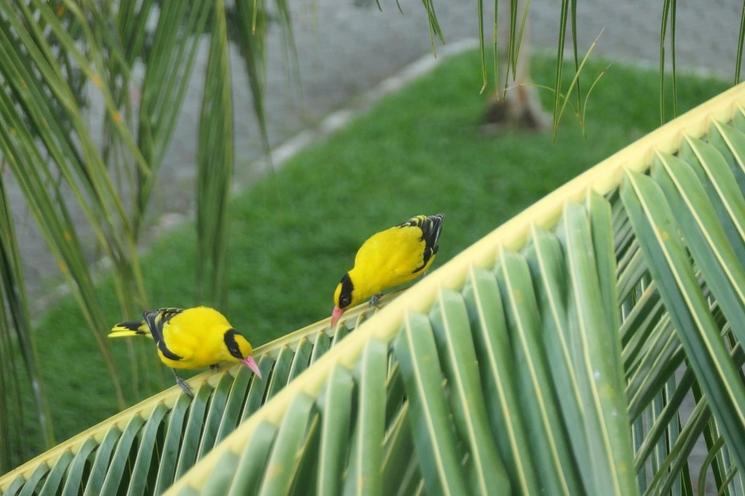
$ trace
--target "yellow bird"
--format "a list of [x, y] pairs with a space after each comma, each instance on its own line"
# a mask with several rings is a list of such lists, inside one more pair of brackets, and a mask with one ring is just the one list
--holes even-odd
[[191, 389], [185, 381], [177, 375], [174, 369], [196, 369], [208, 367], [215, 368], [221, 363], [226, 362], [231, 363], [242, 362], [261, 379], [261, 371], [252, 355], [252, 346], [246, 337], [231, 326], [226, 317], [216, 310], [208, 307], [200, 306], [186, 309], [166, 308], [143, 312], [143, 320], [122, 322], [114, 326], [107, 337], [112, 338], [138, 336], [146, 336], [154, 340], [160, 360], [172, 370], [177, 383], [188, 395], [193, 396]]
[[362, 244], [355, 256], [354, 267], [342, 277], [333, 294], [334, 307], [331, 320], [332, 328], [347, 308], [370, 298], [370, 303], [375, 305], [382, 291], [408, 282], [426, 272], [433, 262], [438, 251], [438, 242], [444, 217], [442, 213], [430, 216], [422, 215], [415, 216], [403, 223], [372, 235]]

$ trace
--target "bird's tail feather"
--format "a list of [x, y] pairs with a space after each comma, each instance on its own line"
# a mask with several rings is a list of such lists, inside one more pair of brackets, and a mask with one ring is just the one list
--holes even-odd
[[444, 214], [443, 213], [432, 215], [427, 217], [424, 223], [423, 228], [424, 235], [429, 245], [433, 248], [433, 252], [436, 253], [439, 247], [438, 244], [444, 218]]
[[151, 337], [151, 336], [146, 323], [142, 321], [127, 321], [116, 324], [111, 330], [108, 335], [109, 338], [115, 338], [137, 336], [144, 336]]

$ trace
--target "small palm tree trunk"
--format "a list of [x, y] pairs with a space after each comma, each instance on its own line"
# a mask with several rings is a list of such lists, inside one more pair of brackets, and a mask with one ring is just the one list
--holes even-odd
[[[525, 23], [525, 29], [522, 42], [519, 48], [514, 77], [511, 70], [508, 77], [509, 62], [506, 53], [509, 42], [509, 29], [506, 25], [500, 28], [504, 36], [501, 46], [505, 52], [501, 53], [499, 58], [500, 62], [499, 79], [497, 87], [488, 100], [484, 117], [484, 121], [488, 128], [492, 128], [498, 131], [508, 128], [518, 128], [539, 131], [544, 131], [550, 129], [551, 123], [550, 115], [542, 109], [537, 88], [533, 85], [530, 75], [530, 21], [529, 16]], [[518, 4], [517, 20], [521, 19], [528, 2], [523, 1]]]

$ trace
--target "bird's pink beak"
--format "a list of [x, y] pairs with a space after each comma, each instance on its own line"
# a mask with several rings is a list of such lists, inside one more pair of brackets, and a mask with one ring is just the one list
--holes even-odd
[[260, 379], [262, 379], [262, 375], [259, 367], [257, 363], [253, 357], [252, 356], [248, 356], [241, 362], [243, 363]]
[[332, 312], [331, 319], [331, 329], [335, 328], [344, 311], [345, 310], [343, 310], [337, 306], [335, 306]]

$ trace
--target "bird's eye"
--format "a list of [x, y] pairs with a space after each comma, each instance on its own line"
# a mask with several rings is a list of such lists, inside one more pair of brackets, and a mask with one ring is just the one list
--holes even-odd
[[339, 302], [340, 307], [343, 308], [347, 307], [351, 303], [351, 299], [350, 295], [346, 294], [342, 295], [341, 296]]
[[348, 272], [341, 278], [340, 282], [341, 288], [339, 296], [339, 307], [343, 309], [351, 304], [352, 294], [354, 286]]

